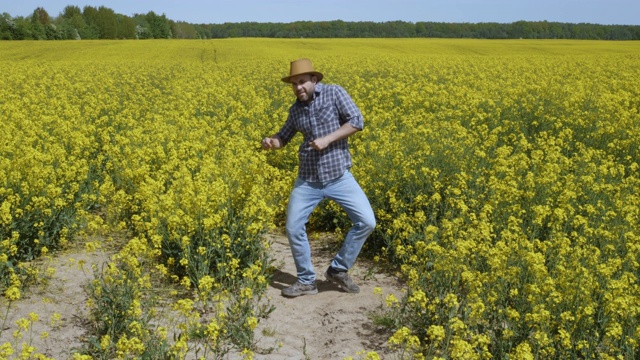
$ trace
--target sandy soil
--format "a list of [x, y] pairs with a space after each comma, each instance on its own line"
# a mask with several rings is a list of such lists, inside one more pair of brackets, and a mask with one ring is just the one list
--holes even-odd
[[[36, 348], [36, 353], [57, 359], [70, 359], [73, 352], [81, 347], [86, 330], [86, 310], [85, 306], [87, 299], [83, 286], [93, 279], [92, 264], [100, 265], [108, 261], [109, 255], [102, 251], [86, 252], [78, 249], [69, 251], [52, 258], [43, 260], [39, 267], [43, 269], [50, 267], [56, 270], [54, 275], [43, 283], [24, 291], [21, 299], [10, 305], [4, 321], [4, 326], [0, 335], [0, 345], [10, 341], [14, 349], [22, 349], [22, 344], [27, 343]], [[14, 331], [18, 329], [16, 321], [21, 318], [28, 318], [30, 313], [38, 314], [38, 320], [33, 323], [30, 331], [24, 332], [21, 339], [14, 339]], [[6, 311], [6, 303], [1, 303], [0, 309]], [[40, 337], [43, 332], [48, 332], [48, 337]], [[0, 323], [5, 318], [0, 316]]]
[[[271, 250], [277, 268], [267, 294], [275, 309], [266, 320], [262, 318], [255, 332], [256, 346], [255, 359], [342, 359], [352, 355], [356, 360], [360, 351], [376, 351], [384, 358], [391, 357], [385, 344], [389, 335], [381, 328], [376, 326], [370, 318], [370, 314], [382, 306], [382, 296], [374, 294], [374, 288], [381, 287], [385, 295], [393, 293], [400, 298], [402, 289], [398, 281], [394, 277], [375, 272], [366, 261], [360, 259], [350, 273], [361, 289], [360, 294], [347, 294], [335, 285], [324, 280], [323, 274], [333, 255], [321, 241], [312, 242], [314, 266], [319, 275], [319, 294], [291, 298], [281, 297], [281, 289], [296, 281], [295, 269], [286, 238], [281, 235], [270, 235], [273, 244]], [[89, 252], [78, 250], [68, 252], [46, 261], [48, 266], [56, 269], [55, 275], [44, 284], [24, 292], [22, 299], [10, 305], [0, 337], [0, 345], [9, 342], [20, 348], [22, 343], [30, 343], [40, 353], [55, 359], [70, 359], [74, 351], [82, 345], [87, 330], [85, 305], [87, 298], [82, 286], [93, 279], [92, 264], [101, 265], [109, 259], [109, 254], [103, 251]], [[32, 312], [38, 314], [38, 320], [33, 324], [31, 332], [25, 332], [22, 339], [17, 340], [12, 336], [17, 328], [16, 320], [27, 317]], [[41, 338], [42, 332], [48, 332], [48, 338]], [[0, 324], [5, 317], [0, 313]], [[232, 354], [229, 359], [240, 358]], [[1, 304], [4, 312], [6, 304]], [[58, 314], [60, 320], [54, 321]]]
[[256, 330], [256, 337], [259, 349], [277, 348], [270, 353], [256, 354], [255, 359], [342, 359], [349, 356], [356, 358], [359, 351], [376, 351], [384, 358], [389, 358], [386, 343], [388, 337], [383, 328], [377, 327], [370, 318], [370, 314], [382, 307], [381, 295], [374, 295], [374, 288], [380, 287], [385, 295], [392, 293], [401, 298], [401, 286], [396, 278], [384, 274], [372, 272], [372, 266], [363, 260], [359, 260], [350, 273], [361, 289], [359, 294], [344, 293], [340, 288], [324, 279], [324, 273], [333, 255], [321, 242], [312, 242], [312, 257], [315, 269], [318, 274], [318, 294], [291, 298], [281, 297], [281, 290], [296, 281], [294, 264], [286, 238], [282, 236], [273, 236], [272, 255], [282, 265], [275, 275], [267, 293], [276, 308], [269, 318], [261, 321]]

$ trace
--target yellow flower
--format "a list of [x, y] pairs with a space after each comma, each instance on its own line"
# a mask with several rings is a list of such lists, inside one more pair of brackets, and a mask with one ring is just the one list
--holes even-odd
[[19, 288], [16, 286], [10, 286], [5, 292], [5, 297], [10, 301], [15, 301], [20, 299], [21, 295]]
[[390, 308], [393, 307], [398, 306], [399, 301], [394, 294], [388, 294], [385, 301], [386, 302], [386, 306]]
[[10, 356], [14, 354], [14, 350], [12, 346], [9, 342], [6, 342], [1, 345], [0, 346], [0, 358], [5, 359], [9, 359]]
[[[407, 357], [460, 358], [491, 358], [484, 334], [501, 334], [490, 349], [510, 349], [510, 358], [544, 358], [588, 356], [615, 357], [623, 346], [634, 350], [640, 331], [631, 318], [637, 317], [640, 289], [636, 286], [640, 251], [637, 227], [640, 215], [637, 108], [640, 72], [637, 47], [630, 43], [567, 42], [561, 47], [535, 42], [485, 42], [420, 39], [402, 40], [374, 39], [339, 42], [321, 39], [304, 40], [325, 51], [318, 57], [337, 83], [344, 83], [370, 126], [362, 134], [349, 138], [356, 176], [372, 203], [379, 225], [370, 243], [374, 262], [398, 269], [406, 289], [401, 300], [374, 288], [391, 314], [427, 331], [423, 345], [407, 328], [392, 337]], [[44, 276], [31, 264], [21, 264], [23, 254], [49, 254], [83, 240], [87, 251], [97, 250], [106, 236], [120, 248], [104, 271], [93, 265], [96, 274], [103, 274], [86, 306], [98, 312], [109, 286], [132, 286], [132, 306], [121, 310], [134, 333], [147, 332], [141, 318], [156, 323], [155, 310], [140, 304], [155, 284], [154, 273], [162, 274], [182, 285], [167, 291], [168, 297], [189, 294], [198, 283], [193, 303], [177, 303], [182, 321], [175, 327], [189, 335], [199, 333], [199, 310], [207, 309], [221, 332], [238, 316], [224, 306], [239, 301], [251, 308], [261, 300], [270, 279], [263, 265], [270, 242], [263, 232], [278, 227], [286, 212], [287, 192], [296, 173], [296, 146], [289, 145], [277, 153], [256, 151], [256, 140], [282, 126], [283, 105], [291, 99], [290, 89], [261, 81], [290, 42], [235, 39], [214, 44], [224, 60], [205, 66], [211, 43], [187, 44], [176, 42], [136, 44], [135, 48], [125, 43], [86, 52], [86, 44], [64, 44], [64, 51], [41, 52], [37, 43], [12, 44], [15, 54], [40, 54], [39, 61], [7, 61], [0, 84], [3, 136], [0, 155], [0, 263], [4, 268], [4, 296], [9, 303], [20, 299], [23, 287]], [[311, 220], [336, 219], [318, 227], [337, 227], [349, 219], [330, 201]], [[190, 351], [188, 337], [179, 335], [168, 356], [182, 358]], [[234, 61], [243, 48], [252, 48], [262, 61]], [[137, 357], [124, 348], [138, 345], [133, 338], [123, 338], [119, 357]], [[255, 87], [229, 86], [240, 81], [254, 81]], [[368, 62], [378, 48], [392, 49]], [[247, 331], [253, 325], [250, 314], [243, 314]], [[71, 260], [81, 268], [85, 260]]]
[[509, 354], [510, 358], [526, 360], [533, 360], [534, 358], [531, 347], [528, 342], [523, 342], [515, 347], [515, 349]]
[[109, 335], [105, 335], [101, 337], [100, 342], [100, 346], [102, 350], [107, 350], [111, 345], [111, 338]]
[[412, 335], [410, 330], [406, 327], [402, 327], [402, 328], [396, 331], [393, 335], [388, 341], [390, 345], [398, 347], [402, 347], [408, 350], [413, 351], [417, 350], [420, 346], [420, 341], [418, 337], [414, 335]]
[[190, 279], [186, 276], [184, 276], [180, 282], [182, 286], [186, 289], [189, 289], [191, 287], [191, 283]]
[[31, 325], [31, 322], [27, 319], [25, 318], [21, 318], [15, 321], [16, 324], [21, 331], [25, 331], [29, 329]]
[[39, 318], [38, 314], [34, 313], [35, 312], [30, 312], [28, 315], [29, 321], [33, 322], [37, 322]]
[[437, 325], [432, 325], [428, 328], [427, 333], [427, 335], [429, 339], [435, 342], [439, 342], [445, 339], [445, 331], [444, 327]]
[[250, 316], [249, 318], [248, 316], [245, 322], [246, 326], [251, 330], [253, 330], [257, 327], [258, 323], [258, 321], [256, 317]]

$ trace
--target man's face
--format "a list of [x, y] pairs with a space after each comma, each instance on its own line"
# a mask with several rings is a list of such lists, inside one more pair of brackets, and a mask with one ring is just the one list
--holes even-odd
[[308, 102], [312, 100], [315, 89], [316, 83], [317, 82], [315, 76], [308, 74], [301, 74], [303, 75], [298, 75], [291, 78], [292, 88], [294, 93], [298, 99], [302, 102]]

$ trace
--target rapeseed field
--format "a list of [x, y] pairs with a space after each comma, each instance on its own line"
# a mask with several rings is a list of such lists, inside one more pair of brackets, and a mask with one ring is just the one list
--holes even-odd
[[[125, 233], [127, 239], [106, 267], [94, 270], [94, 280], [88, 287], [93, 335], [76, 359], [184, 358], [193, 352], [204, 358], [221, 358], [234, 349], [252, 359], [255, 329], [260, 318], [269, 314], [268, 301], [263, 296], [272, 272], [265, 232], [282, 225], [288, 192], [297, 170], [296, 146], [272, 153], [260, 151], [260, 139], [277, 131], [294, 96], [281, 81], [291, 60], [309, 56], [328, 82], [343, 85], [365, 116], [365, 130], [350, 138], [355, 174], [371, 201], [379, 224], [362, 255], [394, 270], [407, 285], [405, 297], [386, 296], [384, 317], [388, 317], [389, 343], [403, 359], [633, 359], [640, 353], [640, 158], [640, 47], [637, 42], [404, 39], [228, 39], [199, 41], [0, 42], [0, 118], [3, 122], [0, 149], [0, 288], [5, 309], [21, 298], [24, 288], [44, 275], [32, 262], [96, 234]], [[22, 337], [38, 314], [21, 319], [14, 341], [0, 344], [1, 358], [45, 358]], [[325, 203], [313, 215], [316, 226], [339, 233], [349, 226], [347, 218], [334, 203]], [[156, 303], [169, 303], [177, 318], [170, 328], [156, 322]], [[170, 295], [153, 290], [160, 282], [174, 286]], [[365, 357], [378, 358], [372, 350]]]

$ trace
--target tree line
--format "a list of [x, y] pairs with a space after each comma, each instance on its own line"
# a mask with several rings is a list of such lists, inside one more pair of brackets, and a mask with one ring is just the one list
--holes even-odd
[[247, 37], [292, 38], [410, 38], [419, 37], [442, 38], [523, 39], [582, 39], [605, 40], [640, 40], [640, 25], [607, 25], [584, 23], [566, 23], [542, 21], [519, 21], [511, 23], [475, 23], [411, 22], [400, 21], [378, 22], [363, 21], [359, 22], [333, 21], [300, 21], [288, 23], [267, 23], [249, 22], [214, 24], [193, 24], [185, 22], [177, 22], [167, 18], [165, 14], [159, 15], [151, 11], [146, 14], [136, 14], [129, 16], [115, 13], [112, 9], [102, 6], [98, 7], [86, 6], [82, 9], [77, 6], [68, 6], [56, 17], [50, 16], [44, 8], [38, 6], [30, 16], [22, 17], [14, 17], [4, 12], [0, 17], [0, 39], [5, 40], [130, 39], [197, 39]]
[[209, 30], [186, 23], [172, 21], [163, 14], [159, 15], [152, 11], [145, 14], [136, 14], [129, 16], [115, 13], [112, 9], [102, 6], [98, 7], [86, 6], [81, 10], [78, 6], [68, 6], [56, 17], [51, 17], [45, 9], [41, 7], [36, 8], [30, 17], [13, 17], [7, 13], [3, 13], [0, 17], [0, 40], [49, 40], [114, 39], [157, 39], [180, 38], [210, 38]]

